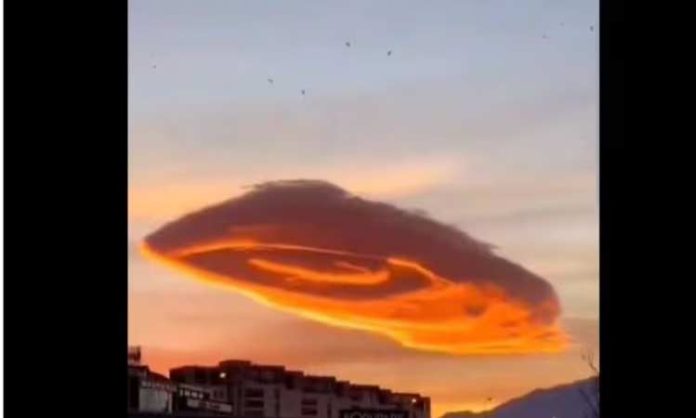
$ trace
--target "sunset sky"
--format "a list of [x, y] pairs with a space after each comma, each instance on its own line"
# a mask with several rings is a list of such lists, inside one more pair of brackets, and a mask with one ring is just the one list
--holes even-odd
[[[534, 389], [582, 378], [590, 374], [579, 353], [586, 348], [598, 351], [598, 201], [597, 197], [598, 93], [598, 2], [581, 0], [321, 1], [212, 1], [138, 0], [129, 2], [129, 343], [143, 345], [144, 360], [160, 372], [185, 363], [213, 364], [226, 357], [272, 363], [404, 391], [416, 391], [432, 397], [434, 418], [446, 411], [484, 408], [488, 397], [499, 403]], [[437, 354], [406, 348], [383, 336], [328, 326], [263, 306], [243, 296], [202, 284], [143, 258], [137, 248], [145, 236], [181, 215], [244, 193], [244, 187], [263, 181], [300, 178], [325, 180], [366, 198], [426, 212], [433, 218], [495, 246], [496, 254], [520, 264], [553, 285], [561, 302], [563, 327], [575, 342], [565, 353], [489, 356]]]

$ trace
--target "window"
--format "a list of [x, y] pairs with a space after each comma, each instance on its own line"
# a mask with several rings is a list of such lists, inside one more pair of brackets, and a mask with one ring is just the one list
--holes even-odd
[[245, 395], [245, 397], [263, 397], [264, 395], [264, 390], [262, 389], [246, 389], [244, 393]]
[[264, 406], [264, 400], [248, 399], [244, 401], [244, 405], [245, 407], [254, 408], [263, 408]]

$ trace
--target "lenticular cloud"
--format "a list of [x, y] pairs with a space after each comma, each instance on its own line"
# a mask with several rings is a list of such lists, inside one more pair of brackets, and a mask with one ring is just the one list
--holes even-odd
[[164, 226], [144, 239], [143, 251], [150, 258], [187, 273], [192, 277], [245, 295], [268, 306], [327, 324], [381, 334], [411, 348], [462, 355], [558, 352], [565, 348], [567, 339], [557, 322], [561, 311], [557, 297], [549, 283], [518, 265], [494, 254], [490, 246], [471, 237], [462, 231], [419, 214], [355, 196], [329, 183], [309, 180], [267, 182], [256, 186], [246, 194], [185, 216]]

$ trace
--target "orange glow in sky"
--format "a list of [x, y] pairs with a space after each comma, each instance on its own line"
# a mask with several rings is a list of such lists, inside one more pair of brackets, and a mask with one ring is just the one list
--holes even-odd
[[[207, 235], [203, 239], [194, 232], [187, 236], [177, 235], [176, 245], [158, 239], [145, 241], [141, 250], [147, 258], [164, 264], [206, 283], [243, 294], [264, 305], [329, 325], [371, 332], [388, 337], [409, 348], [460, 355], [494, 354], [557, 353], [567, 349], [568, 339], [557, 323], [560, 307], [553, 291], [533, 300], [518, 295], [500, 279], [447, 277], [425, 263], [400, 256], [356, 252], [353, 245], [339, 246], [344, 241], [337, 230], [325, 232], [337, 243], [337, 247], [314, 246], [322, 233], [309, 228], [305, 236], [297, 225], [286, 225], [282, 219], [276, 225], [272, 223], [222, 227], [219, 234]], [[295, 185], [285, 187], [282, 183], [278, 189], [262, 190], [250, 194], [251, 201], [263, 200], [263, 193], [298, 192]], [[199, 225], [209, 225], [217, 215], [207, 216], [205, 210], [171, 224], [205, 221]], [[490, 256], [480, 249], [461, 254], [471, 258], [458, 261], [462, 265], [479, 263], [477, 256], [489, 261]], [[300, 184], [302, 194], [314, 193], [315, 184]], [[407, 214], [409, 223], [424, 222], [422, 218]], [[506, 266], [512, 274], [520, 274], [520, 281], [533, 279]], [[275, 241], [288, 238], [287, 231], [292, 231], [292, 242]], [[369, 212], [372, 202], [363, 202]], [[342, 208], [336, 207], [338, 221]], [[320, 185], [318, 193], [323, 193], [325, 185]], [[227, 204], [236, 207], [234, 200]], [[353, 217], [352, 222], [361, 223]]]

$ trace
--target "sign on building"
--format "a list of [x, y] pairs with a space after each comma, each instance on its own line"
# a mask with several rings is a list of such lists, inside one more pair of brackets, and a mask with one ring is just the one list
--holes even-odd
[[340, 418], [409, 418], [409, 414], [408, 411], [400, 410], [382, 410], [360, 409], [352, 409], [348, 410], [344, 410], [340, 411]]
[[185, 404], [189, 407], [193, 409], [199, 409], [218, 412], [227, 413], [232, 413], [232, 405], [228, 404], [197, 399], [187, 399]]

